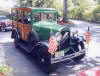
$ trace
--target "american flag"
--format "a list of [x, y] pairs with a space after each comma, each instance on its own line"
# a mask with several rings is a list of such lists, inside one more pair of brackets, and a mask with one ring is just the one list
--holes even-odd
[[56, 50], [58, 46], [58, 44], [56, 40], [55, 36], [51, 36], [49, 40], [49, 47], [48, 52], [52, 54], [54, 54], [54, 53]]

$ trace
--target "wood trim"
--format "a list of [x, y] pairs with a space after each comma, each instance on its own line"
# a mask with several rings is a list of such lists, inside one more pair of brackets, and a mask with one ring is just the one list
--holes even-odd
[[[13, 8], [10, 10], [15, 10], [16, 12], [17, 21], [15, 22], [14, 20], [14, 24], [13, 28], [18, 28], [18, 29], [20, 33], [21, 39], [25, 40], [26, 42], [28, 39], [28, 35], [31, 30], [31, 24], [24, 24], [24, 12], [31, 13], [31, 9], [29, 8], [25, 8], [19, 7], [21, 8]], [[21, 16], [22, 22], [23, 23], [18, 22], [18, 11], [21, 11], [21, 15], [22, 17]]]
[[12, 28], [17, 28], [17, 21], [12, 21]]
[[28, 40], [28, 35], [31, 30], [31, 25], [29, 24], [24, 24], [24, 40], [28, 41], [26, 40]]
[[18, 8], [12, 8], [12, 10], [25, 10], [23, 11], [31, 12], [31, 9], [29, 8], [22, 7], [24, 8], [20, 7]]

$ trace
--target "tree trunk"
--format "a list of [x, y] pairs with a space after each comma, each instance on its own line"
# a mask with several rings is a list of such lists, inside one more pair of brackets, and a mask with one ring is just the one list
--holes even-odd
[[62, 21], [64, 22], [68, 22], [67, 9], [67, 0], [63, 0], [63, 17]]
[[32, 0], [29, 0], [30, 6], [31, 8], [32, 6]]

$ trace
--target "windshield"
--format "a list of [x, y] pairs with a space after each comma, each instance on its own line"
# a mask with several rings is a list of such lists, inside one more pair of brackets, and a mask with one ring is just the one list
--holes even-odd
[[0, 20], [7, 20], [9, 18], [5, 17], [0, 17]]
[[56, 21], [56, 13], [35, 13], [33, 14], [34, 18], [34, 22], [43, 21]]

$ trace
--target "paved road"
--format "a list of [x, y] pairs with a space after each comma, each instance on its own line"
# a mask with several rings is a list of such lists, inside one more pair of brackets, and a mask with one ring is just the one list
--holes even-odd
[[[6, 62], [9, 66], [14, 68], [14, 70], [16, 70], [14, 74], [16, 75], [14, 76], [75, 76], [77, 72], [81, 71], [82, 70], [97, 66], [99, 66], [100, 64], [100, 57], [99, 53], [100, 49], [99, 51], [100, 45], [100, 38], [99, 40], [100, 35], [99, 33], [100, 29], [99, 25], [81, 21], [74, 21], [76, 20], [72, 21], [77, 25], [72, 29], [75, 30], [73, 29], [78, 30], [83, 34], [85, 34], [88, 26], [92, 27], [90, 28], [92, 36], [90, 45], [89, 46], [89, 50], [87, 52], [87, 56], [80, 62], [76, 62], [78, 63], [74, 62], [70, 61], [70, 62], [67, 61], [59, 64], [58, 66], [57, 64], [57, 69], [53, 68], [55, 69], [55, 71], [48, 75], [41, 71], [41, 70], [38, 66], [36, 62], [35, 64], [35, 59], [33, 59], [33, 57], [28, 54], [21, 49], [16, 49], [14, 45], [13, 40], [9, 37], [11, 37], [11, 31], [5, 32], [0, 32], [0, 51], [3, 50], [5, 55]], [[98, 31], [95, 30], [99, 29], [98, 30]]]

